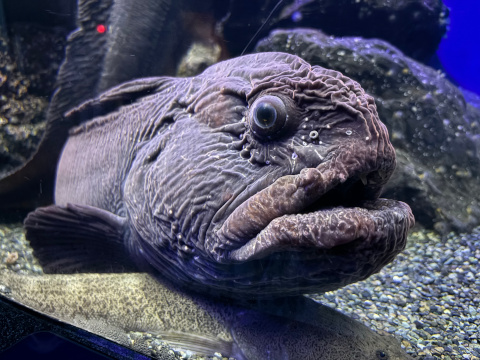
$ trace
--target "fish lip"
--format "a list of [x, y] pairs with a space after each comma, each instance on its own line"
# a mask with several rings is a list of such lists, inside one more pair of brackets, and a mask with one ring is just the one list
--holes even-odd
[[398, 242], [391, 251], [396, 254], [404, 249], [405, 241], [398, 241], [398, 239], [406, 239], [407, 232], [414, 225], [414, 218], [408, 205], [399, 201], [387, 199], [377, 199], [362, 202], [359, 206], [351, 207], [336, 206], [305, 213], [284, 215], [273, 220], [254, 237], [238, 248], [229, 252], [228, 257], [231, 262], [243, 262], [261, 259], [274, 253], [294, 251], [307, 253], [317, 250], [326, 251], [346, 244], [353, 243], [360, 249], [373, 249], [378, 242]]
[[[407, 230], [415, 223], [409, 205], [391, 200], [378, 200], [378, 196], [385, 181], [374, 181], [369, 184], [367, 178], [379, 180], [379, 171], [373, 171], [368, 174], [355, 174], [347, 178], [344, 174], [326, 167], [304, 168], [299, 174], [283, 176], [249, 197], [239, 206], [231, 211], [221, 227], [215, 230], [215, 240], [206, 245], [206, 250], [220, 263], [244, 262], [265, 257], [274, 252], [328, 249], [348, 243], [360, 238], [366, 241], [381, 237], [374, 228], [381, 226], [375, 217], [389, 224], [390, 229], [386, 229], [384, 238], [390, 241], [390, 237], [406, 237]], [[346, 207], [339, 203], [327, 208], [322, 203], [329, 192], [354, 181], [363, 183], [363, 194], [351, 207]], [[321, 234], [338, 226], [342, 227], [332, 238], [321, 238]], [[348, 214], [353, 220], [348, 220], [341, 223], [333, 218]], [[320, 204], [320, 209], [307, 211], [312, 204]], [[282, 222], [288, 222], [291, 229], [282, 228]], [[302, 231], [310, 232], [310, 235], [301, 235]], [[239, 202], [240, 195], [234, 201]], [[374, 210], [379, 206], [382, 210]], [[292, 230], [296, 223], [296, 230]], [[371, 229], [366, 232], [365, 227]], [[303, 230], [299, 229], [302, 223]], [[274, 213], [265, 216], [269, 212]]]

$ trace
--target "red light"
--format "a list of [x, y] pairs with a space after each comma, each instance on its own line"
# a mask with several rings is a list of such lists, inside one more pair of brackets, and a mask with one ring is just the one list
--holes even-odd
[[98, 33], [102, 34], [106, 32], [107, 29], [105, 25], [101, 24], [100, 24], [98, 25], [97, 25], [96, 29]]

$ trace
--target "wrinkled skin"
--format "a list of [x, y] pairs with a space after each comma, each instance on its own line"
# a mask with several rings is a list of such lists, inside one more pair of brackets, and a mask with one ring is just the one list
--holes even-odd
[[[395, 154], [385, 127], [379, 120], [373, 99], [354, 81], [335, 71], [310, 65], [296, 56], [280, 53], [263, 53], [241, 57], [214, 65], [197, 77], [184, 79], [162, 78], [142, 79], [122, 85], [83, 105], [68, 115], [83, 120], [94, 119], [72, 131], [59, 163], [56, 186], [56, 204], [70, 212], [76, 211], [70, 204], [88, 205], [111, 212], [124, 229], [123, 240], [129, 253], [141, 268], [148, 268], [178, 284], [235, 297], [292, 295], [332, 290], [367, 277], [388, 263], [404, 248], [408, 229], [415, 223], [409, 208], [405, 203], [377, 198], [395, 168]], [[33, 235], [41, 209], [27, 219], [27, 234]]]

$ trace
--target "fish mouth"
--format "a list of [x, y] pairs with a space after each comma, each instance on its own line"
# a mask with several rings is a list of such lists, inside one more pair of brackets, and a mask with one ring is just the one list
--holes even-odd
[[299, 174], [283, 176], [270, 185], [248, 198], [229, 215], [223, 224], [216, 232], [215, 241], [206, 245], [210, 253], [219, 263], [239, 263], [265, 258], [274, 253], [300, 252], [305, 253], [340, 248], [344, 245], [351, 243], [363, 250], [368, 247], [373, 248], [377, 242], [390, 242], [389, 251], [395, 254], [403, 250], [408, 231], [414, 224], [414, 218], [408, 205], [399, 201], [378, 198], [382, 188], [387, 180], [379, 170], [368, 173], [359, 173], [348, 177], [332, 168], [304, 168]]

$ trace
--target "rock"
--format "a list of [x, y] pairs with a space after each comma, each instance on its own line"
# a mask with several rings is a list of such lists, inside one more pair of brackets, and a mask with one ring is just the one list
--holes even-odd
[[53, 91], [57, 72], [63, 57], [65, 42], [66, 30], [58, 28], [47, 28], [38, 25], [14, 24], [9, 38], [0, 38], [0, 178], [25, 162], [33, 153], [36, 149], [45, 129], [46, 123], [44, 112]]
[[179, 64], [176, 75], [180, 77], [186, 77], [198, 75], [208, 67], [219, 61], [221, 53], [221, 49], [219, 45], [214, 43], [194, 42], [186, 53], [182, 58]]
[[[337, 36], [360, 36], [368, 38], [379, 38], [390, 42], [415, 59], [427, 62], [435, 52], [446, 30], [448, 23], [448, 10], [440, 0], [319, 0], [285, 1], [279, 4], [275, 1], [241, 0], [243, 1], [231, 1], [228, 17], [223, 23], [223, 31], [227, 46], [232, 55], [239, 55], [261, 26], [265, 24], [257, 39], [266, 35], [271, 29], [278, 28], [310, 27], [322, 30], [329, 34]], [[272, 18], [266, 21], [267, 17], [273, 11]], [[224, 1], [219, 1], [217, 6], [224, 5]]]
[[9, 43], [12, 50], [12, 57], [16, 64], [18, 70], [27, 77], [30, 83], [29, 93], [44, 97], [48, 101], [55, 87], [56, 76], [61, 63], [63, 61], [67, 35], [69, 31], [68, 29], [59, 27], [47, 27], [42, 25], [23, 23], [14, 23], [9, 26]]
[[255, 51], [283, 51], [301, 56], [310, 63], [337, 70], [359, 82], [375, 99], [380, 117], [389, 130], [392, 141], [397, 151], [397, 170], [384, 192], [384, 196], [391, 197], [407, 202], [411, 206], [418, 223], [446, 234], [450, 229], [468, 231], [480, 223], [480, 109], [466, 102], [461, 91], [447, 80], [442, 74], [409, 58], [396, 48], [381, 40], [356, 38], [334, 38], [316, 30], [274, 30], [271, 35], [258, 43]]
[[0, 39], [0, 165], [0, 178], [11, 170], [25, 162], [28, 157], [32, 154], [39, 142], [43, 133], [44, 125], [44, 120], [43, 111], [47, 105], [47, 99], [29, 93], [30, 83], [29, 79], [23, 74], [18, 71], [16, 64], [10, 56], [7, 50], [7, 43], [5, 39]]

